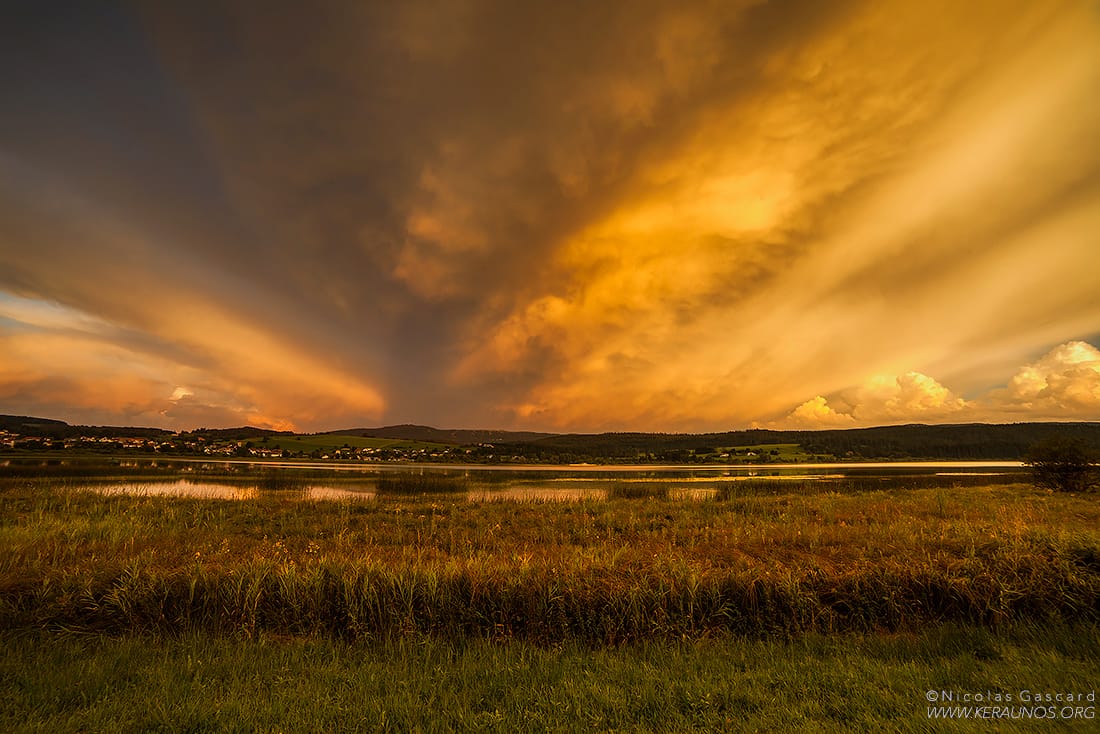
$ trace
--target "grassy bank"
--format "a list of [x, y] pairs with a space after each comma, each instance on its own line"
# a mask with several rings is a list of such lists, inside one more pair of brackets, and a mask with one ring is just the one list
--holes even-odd
[[995, 635], [983, 629], [942, 626], [916, 634], [807, 636], [790, 641], [735, 639], [648, 643], [596, 650], [569, 644], [550, 649], [518, 641], [457, 643], [428, 638], [405, 638], [384, 642], [347, 644], [329, 639], [247, 640], [195, 634], [178, 637], [123, 637], [0, 633], [0, 729], [10, 732], [272, 731], [774, 731], [979, 731], [1094, 730], [1096, 714], [1039, 721], [930, 721], [926, 692], [1087, 692], [1095, 689], [1100, 646], [1095, 628], [1012, 626]]
[[1020, 622], [1094, 622], [1100, 614], [1100, 504], [1092, 497], [1054, 495], [1022, 485], [834, 493], [738, 493], [712, 500], [674, 501], [659, 496], [570, 503], [470, 502], [462, 499], [402, 497], [365, 502], [308, 502], [270, 497], [241, 501], [109, 496], [66, 491], [47, 480], [8, 480], [0, 488], [0, 627], [8, 629], [178, 634], [192, 631], [253, 638], [267, 634], [361, 640], [425, 636], [451, 640], [489, 638], [551, 645], [567, 642], [598, 644], [740, 636], [785, 638], [812, 633], [907, 631], [945, 622], [991, 627]]

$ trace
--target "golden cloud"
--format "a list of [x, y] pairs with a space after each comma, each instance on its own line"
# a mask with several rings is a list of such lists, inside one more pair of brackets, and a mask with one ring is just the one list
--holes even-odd
[[[715, 430], [783, 420], [836, 425], [988, 415], [1093, 415], [1094, 373], [1088, 361], [1041, 360], [1010, 384], [1014, 368], [1053, 346], [1100, 331], [1100, 101], [1100, 16], [1089, 0], [790, 3], [640, 0], [632, 4], [426, 0], [396, 4], [321, 2], [259, 14], [251, 3], [147, 4], [140, 47], [150, 64], [122, 64], [105, 41], [96, 48], [135, 77], [123, 84], [110, 75], [80, 92], [113, 100], [78, 123], [52, 116], [61, 99], [19, 98], [32, 115], [15, 121], [0, 159], [0, 333], [8, 405], [50, 405], [51, 391], [91, 405], [102, 382], [104, 411], [136, 410], [181, 425], [194, 420], [319, 427], [373, 419], [557, 429]], [[125, 119], [137, 132], [127, 157], [90, 143]], [[55, 89], [28, 74], [28, 88]]]
[[838, 391], [827, 398], [819, 395], [798, 406], [784, 418], [773, 423], [774, 427], [825, 428], [907, 422], [981, 421], [1052, 420], [1100, 420], [1100, 350], [1086, 342], [1072, 341], [1055, 347], [1039, 359], [1020, 367], [1006, 385], [992, 389], [972, 400], [965, 400], [931, 377], [913, 371], [894, 378], [876, 377], [859, 386]]
[[909, 372], [896, 377], [875, 376], [861, 386], [840, 392], [828, 400], [819, 395], [799, 406], [777, 425], [785, 427], [821, 428], [830, 427], [851, 427], [857, 425], [877, 425], [904, 422], [939, 422], [957, 420], [971, 405], [934, 379], [918, 372]]
[[162, 334], [176, 346], [174, 353], [159, 353], [138, 341], [128, 341], [117, 326], [72, 309], [28, 299], [7, 299], [20, 307], [3, 309], [8, 318], [23, 314], [15, 329], [0, 330], [0, 383], [5, 401], [40, 407], [58, 406], [101, 411], [105, 419], [192, 428], [198, 416], [208, 425], [248, 424], [282, 428], [324, 425], [335, 416], [379, 416], [385, 405], [379, 393], [361, 380], [342, 373], [282, 342], [278, 338], [204, 302], [188, 301], [178, 294], [173, 306], [143, 319], [144, 334]]
[[1100, 262], [1093, 232], [1100, 231], [1099, 149], [1090, 142], [1100, 120], [1100, 105], [1083, 101], [1100, 82], [1100, 24], [1088, 6], [1026, 3], [1010, 14], [996, 4], [952, 4], [933, 11], [923, 4], [863, 7], [831, 32], [771, 55], [765, 68], [767, 82], [749, 96], [713, 101], [699, 112], [683, 137], [666, 140], [611, 212], [563, 241], [540, 279], [494, 324], [492, 313], [469, 330], [468, 354], [453, 376], [461, 385], [495, 374], [538, 374], [537, 382], [512, 406], [517, 415], [559, 426], [719, 427], [781, 415], [808, 383], [827, 396], [870, 372], [903, 375], [863, 389], [881, 392], [855, 420], [952, 417], [967, 404], [910, 364], [951, 366], [957, 355], [1025, 341], [1031, 348], [1096, 327], [1100, 314]]
[[1024, 366], [1015, 374], [1006, 387], [993, 393], [991, 403], [1003, 411], [1017, 411], [1056, 417], [1092, 420], [1100, 416], [1100, 350], [1086, 342], [1074, 341], [1056, 347], [1035, 362]]

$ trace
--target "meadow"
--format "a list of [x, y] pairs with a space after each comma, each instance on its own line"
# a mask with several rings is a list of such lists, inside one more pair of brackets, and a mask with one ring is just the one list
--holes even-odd
[[[731, 728], [731, 720], [766, 729], [851, 728], [910, 715], [913, 731], [926, 724], [925, 689], [1027, 687], [1078, 691], [1098, 688], [1100, 593], [1100, 505], [1094, 495], [1053, 494], [1022, 484], [874, 489], [875, 484], [738, 484], [705, 499], [672, 499], [657, 483], [623, 484], [606, 499], [559, 502], [470, 501], [451, 489], [396, 483], [373, 500], [305, 501], [278, 490], [240, 501], [120, 496], [72, 490], [65, 478], [0, 480], [0, 617], [7, 721], [54, 730], [94, 730], [93, 721], [131, 721], [135, 731], [173, 717], [201, 728], [277, 729], [280, 716], [306, 716], [315, 694], [328, 704], [311, 709], [338, 730], [513, 729], [530, 714], [530, 730]], [[246, 713], [259, 685], [270, 692], [269, 708]], [[817, 697], [798, 698], [794, 686], [809, 675]], [[161, 709], [141, 709], [138, 699], [157, 695]]]
[[380, 449], [441, 450], [449, 447], [443, 444], [409, 440], [366, 437], [346, 434], [324, 434], [308, 435], [304, 434], [291, 436], [277, 435], [268, 437], [264, 440], [253, 440], [253, 444], [259, 447], [306, 453], [314, 451], [334, 451], [342, 448], [359, 449], [365, 448]]

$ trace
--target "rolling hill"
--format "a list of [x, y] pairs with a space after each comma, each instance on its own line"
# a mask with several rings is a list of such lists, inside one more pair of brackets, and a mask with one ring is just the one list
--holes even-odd
[[[757, 429], [714, 433], [638, 433], [564, 434], [495, 430], [445, 429], [409, 424], [371, 428], [355, 428], [312, 434], [296, 434], [252, 427], [195, 430], [187, 433], [221, 441], [262, 441], [267, 445], [302, 450], [339, 447], [475, 447], [469, 456], [473, 461], [511, 459], [529, 462], [566, 463], [590, 461], [645, 462], [711, 461], [756, 447], [773, 447], [778, 460], [806, 461], [817, 457], [844, 460], [1019, 460], [1035, 442], [1057, 436], [1073, 437], [1100, 451], [1100, 422], [1069, 422], [1061, 423], [969, 424], [933, 425], [918, 424], [837, 430], [787, 431]], [[63, 438], [78, 436], [109, 437], [138, 436], [156, 438], [173, 436], [172, 432], [155, 428], [97, 426], [72, 426], [62, 421], [24, 416], [0, 415], [0, 429], [24, 436]]]
[[494, 443], [521, 444], [557, 436], [559, 434], [494, 430], [454, 429], [440, 429], [423, 425], [404, 424], [377, 428], [360, 428], [332, 431], [326, 433], [373, 438], [398, 439], [402, 440], [454, 445], [474, 445], [484, 443]]

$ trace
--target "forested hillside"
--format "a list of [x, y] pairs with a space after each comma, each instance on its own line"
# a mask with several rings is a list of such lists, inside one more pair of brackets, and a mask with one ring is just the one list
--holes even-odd
[[[497, 444], [494, 448], [497, 454], [508, 454], [530, 460], [556, 463], [605, 460], [628, 461], [713, 461], [722, 458], [738, 458], [732, 449], [797, 443], [803, 453], [823, 459], [849, 460], [894, 459], [989, 460], [1019, 460], [1036, 441], [1058, 435], [1072, 436], [1100, 447], [1100, 423], [1022, 423], [1013, 424], [909, 425], [840, 430], [800, 431], [751, 430], [701, 434], [657, 434], [635, 433], [575, 434], [558, 435], [527, 443]], [[754, 452], [753, 459], [768, 459], [769, 453]]]
[[[636, 433], [558, 434], [480, 430], [448, 430], [409, 425], [370, 429], [351, 429], [321, 434], [343, 445], [351, 437], [372, 437], [436, 443], [446, 447], [448, 461], [549, 463], [745, 463], [883, 460], [1020, 460], [1034, 443], [1056, 436], [1071, 437], [1100, 450], [1100, 422], [1053, 423], [908, 425], [839, 430], [789, 431], [757, 429], [716, 433], [690, 434]], [[149, 439], [231, 444], [277, 438], [294, 438], [297, 434], [250, 427], [223, 429], [198, 429], [180, 434], [156, 428], [73, 426], [60, 421], [22, 416], [0, 416], [0, 430], [12, 435], [48, 439], [143, 437]]]

